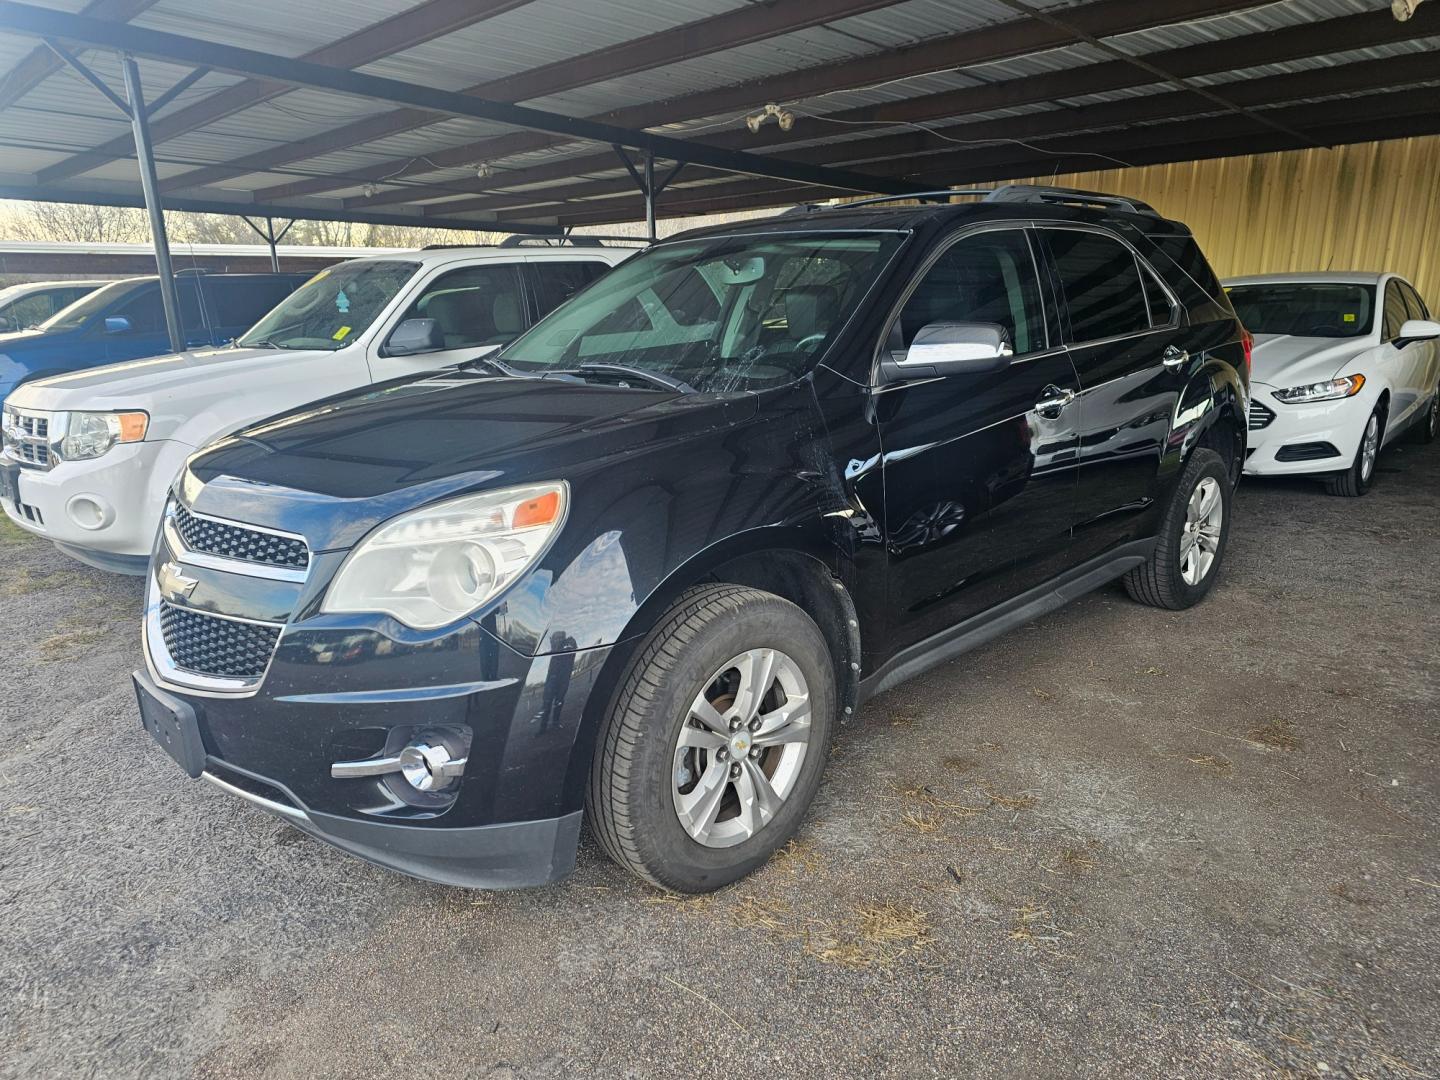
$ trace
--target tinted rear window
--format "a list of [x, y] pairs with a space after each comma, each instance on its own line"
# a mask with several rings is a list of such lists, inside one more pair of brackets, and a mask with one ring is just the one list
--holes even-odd
[[212, 322], [214, 326], [240, 330], [248, 329], [294, 290], [298, 282], [292, 278], [232, 278], [215, 277], [205, 280]]
[[1117, 240], [1095, 232], [1076, 230], [1046, 229], [1046, 234], [1065, 296], [1069, 314], [1072, 341], [1081, 342], [1128, 334], [1149, 329], [1150, 321], [1145, 292], [1134, 255], [1129, 248]]

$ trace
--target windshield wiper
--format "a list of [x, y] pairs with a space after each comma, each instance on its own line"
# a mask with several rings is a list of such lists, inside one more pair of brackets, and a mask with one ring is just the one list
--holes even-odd
[[255, 347], [277, 349], [282, 347], [268, 339], [262, 339], [257, 341], [247, 341], [242, 345], [237, 341], [233, 344], [237, 348], [246, 348]]
[[458, 368], [467, 368], [482, 365], [505, 377], [518, 378], [525, 377], [522, 373], [490, 355], [479, 355], [459, 365]]
[[667, 375], [641, 368], [621, 364], [594, 362], [581, 364], [573, 370], [581, 374], [596, 373], [611, 373], [627, 375], [648, 381], [663, 388], [683, 393], [699, 393], [697, 389], [685, 382]]

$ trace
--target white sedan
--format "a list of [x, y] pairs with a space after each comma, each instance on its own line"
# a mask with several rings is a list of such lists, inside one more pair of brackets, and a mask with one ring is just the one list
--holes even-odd
[[1265, 476], [1319, 474], [1332, 494], [1358, 497], [1370, 490], [1380, 449], [1408, 431], [1425, 443], [1440, 435], [1440, 327], [1411, 283], [1394, 274], [1369, 272], [1320, 272], [1250, 276], [1226, 280], [1225, 289], [1243, 324], [1254, 336], [1246, 474]]

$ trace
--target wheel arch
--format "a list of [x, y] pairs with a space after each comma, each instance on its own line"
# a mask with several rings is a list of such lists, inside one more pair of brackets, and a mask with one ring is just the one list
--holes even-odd
[[841, 720], [853, 714], [858, 705], [861, 652], [860, 622], [847, 580], [847, 563], [836, 548], [802, 529], [769, 527], [734, 535], [703, 550], [673, 570], [637, 607], [597, 674], [584, 709], [566, 779], [566, 791], [583, 791], [592, 763], [598, 733], [643, 640], [687, 589], [706, 584], [736, 584], [771, 592], [797, 605], [817, 623], [835, 661], [836, 688]]

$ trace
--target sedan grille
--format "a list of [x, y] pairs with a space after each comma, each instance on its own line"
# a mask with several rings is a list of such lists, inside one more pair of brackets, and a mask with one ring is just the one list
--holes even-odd
[[257, 679], [264, 675], [281, 633], [281, 627], [226, 619], [178, 607], [161, 600], [159, 615], [160, 626], [166, 649], [175, 665], [189, 672], [210, 676], [241, 679]]
[[285, 568], [307, 569], [309, 561], [308, 547], [303, 540], [273, 534], [197, 516], [177, 503], [173, 506], [175, 527], [189, 550], [219, 557]]
[[1249, 406], [1248, 425], [1250, 430], [1260, 430], [1269, 426], [1276, 419], [1276, 414], [1261, 403], [1252, 400]]

